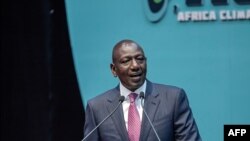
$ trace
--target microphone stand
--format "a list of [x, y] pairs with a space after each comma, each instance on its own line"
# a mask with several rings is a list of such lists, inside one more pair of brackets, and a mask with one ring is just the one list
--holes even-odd
[[83, 141], [85, 141], [98, 127], [112, 115], [118, 108], [125, 99], [124, 95], [123, 97], [122, 95], [119, 99], [119, 103], [111, 113], [98, 124], [95, 128], [91, 130], [92, 131], [88, 133], [82, 140]]
[[148, 116], [148, 115], [145, 110], [144, 107], [143, 100], [145, 99], [144, 92], [140, 92], [139, 98], [141, 99], [141, 105], [143, 109], [143, 111], [151, 126], [156, 136], [158, 141], [162, 141], [161, 140], [158, 135], [149, 117]]

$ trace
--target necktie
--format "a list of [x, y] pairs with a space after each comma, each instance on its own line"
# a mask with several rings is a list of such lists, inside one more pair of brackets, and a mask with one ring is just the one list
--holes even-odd
[[130, 141], [139, 141], [140, 136], [140, 132], [141, 124], [139, 115], [138, 111], [136, 107], [135, 100], [138, 95], [139, 94], [134, 93], [130, 93], [132, 94], [129, 94], [130, 104], [128, 114], [128, 134]]

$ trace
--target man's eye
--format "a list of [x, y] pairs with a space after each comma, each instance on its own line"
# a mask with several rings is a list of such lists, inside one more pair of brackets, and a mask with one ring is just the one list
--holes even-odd
[[121, 63], [124, 64], [129, 62], [129, 60], [121, 60]]
[[138, 57], [137, 60], [138, 60], [142, 61], [146, 59], [143, 57]]

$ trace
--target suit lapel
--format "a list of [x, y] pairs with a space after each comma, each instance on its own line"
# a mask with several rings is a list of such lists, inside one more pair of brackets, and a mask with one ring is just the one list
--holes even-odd
[[[154, 121], [154, 118], [156, 114], [158, 106], [160, 102], [159, 96], [158, 98], [159, 93], [153, 89], [152, 83], [149, 81], [148, 80], [146, 94], [144, 104], [145, 111], [146, 111], [149, 117], [152, 122]], [[149, 131], [152, 130], [152, 127], [151, 127], [149, 122], [147, 118], [143, 112], [143, 115], [141, 129], [140, 140], [142, 141], [146, 141], [149, 134]]]
[[[128, 137], [126, 128], [124, 120], [124, 117], [122, 105], [120, 105], [116, 112], [111, 116], [111, 117], [118, 132], [121, 135], [122, 141], [127, 141], [129, 140]], [[118, 104], [119, 102], [120, 93], [118, 89], [117, 88], [113, 90], [110, 95], [113, 95], [111, 96], [107, 99], [107, 108], [110, 113], [113, 111]]]

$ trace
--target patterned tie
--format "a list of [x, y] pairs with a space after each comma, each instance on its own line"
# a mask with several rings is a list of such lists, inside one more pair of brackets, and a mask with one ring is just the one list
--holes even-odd
[[130, 141], [139, 141], [140, 136], [140, 132], [141, 126], [140, 117], [136, 107], [135, 100], [138, 95], [139, 94], [134, 93], [130, 93], [132, 94], [129, 94], [130, 104], [128, 114], [128, 134]]

